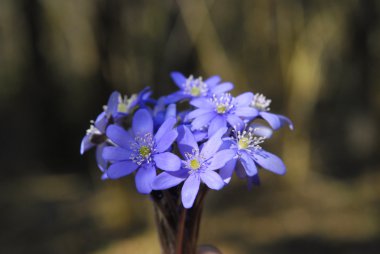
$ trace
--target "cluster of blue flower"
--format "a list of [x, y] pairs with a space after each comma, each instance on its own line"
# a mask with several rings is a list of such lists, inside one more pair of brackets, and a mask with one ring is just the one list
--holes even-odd
[[[169, 189], [182, 183], [181, 196], [182, 203], [185, 208], [191, 208], [198, 193], [201, 182], [211, 189], [219, 190], [229, 183], [234, 171], [241, 178], [246, 178], [251, 185], [259, 182], [257, 166], [279, 174], [285, 174], [285, 165], [279, 157], [264, 150], [260, 146], [274, 131], [286, 124], [293, 130], [292, 122], [284, 116], [270, 113], [269, 108], [271, 101], [261, 94], [247, 92], [235, 97], [228, 92], [233, 89], [233, 83], [222, 82], [220, 76], [213, 76], [205, 80], [191, 76], [187, 78], [179, 72], [174, 72], [170, 75], [180, 90], [172, 94], [162, 97], [157, 100], [152, 99], [149, 87], [129, 98], [117, 92], [112, 93], [103, 111], [92, 124], [81, 144], [81, 154], [96, 145], [97, 163], [103, 174], [101, 179], [116, 179], [135, 173], [136, 189], [143, 194], [149, 194], [153, 190]], [[176, 105], [180, 102], [187, 102], [188, 109], [178, 112]], [[267, 122], [271, 128], [258, 124], [254, 120], [260, 118]]]

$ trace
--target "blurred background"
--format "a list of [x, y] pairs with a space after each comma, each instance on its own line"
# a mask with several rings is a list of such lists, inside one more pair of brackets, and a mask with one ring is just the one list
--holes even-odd
[[3, 142], [0, 157], [2, 170], [0, 180], [0, 253], [154, 253], [160, 253], [154, 223], [152, 206], [148, 197], [137, 194], [131, 178], [114, 181], [101, 181], [92, 151], [80, 157], [78, 147], [91, 119], [95, 118], [114, 89], [127, 94], [136, 93], [149, 84], [153, 89], [155, 97], [177, 90], [168, 73], [173, 70], [205, 77], [217, 74], [236, 85], [235, 95], [245, 91], [260, 92], [272, 99], [271, 111], [289, 116], [294, 121], [295, 130], [282, 129], [264, 144], [264, 148], [277, 154], [286, 162], [288, 173], [282, 177], [262, 171], [262, 186], [248, 192], [245, 182], [235, 179], [224, 190], [209, 193], [202, 223], [200, 242], [214, 244], [226, 254], [278, 253], [378, 253], [380, 246], [380, 13], [380, 2], [375, 0], [305, 1], [298, 0], [272, 1], [185, 0], [139, 1], [93, 0], [0, 0], [0, 138]]

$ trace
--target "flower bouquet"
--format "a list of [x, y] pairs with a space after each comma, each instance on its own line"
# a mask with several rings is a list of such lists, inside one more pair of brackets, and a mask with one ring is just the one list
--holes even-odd
[[[244, 93], [235, 97], [228, 93], [235, 87], [229, 82], [222, 82], [220, 76], [213, 76], [205, 80], [191, 76], [187, 78], [179, 72], [172, 72], [171, 77], [180, 90], [156, 100], [151, 98], [151, 90], [147, 88], [129, 98], [117, 92], [112, 93], [107, 104], [88, 130], [81, 144], [81, 154], [95, 146], [98, 167], [103, 172], [102, 179], [112, 180], [134, 174], [137, 191], [142, 194], [150, 195], [154, 208], [158, 232], [163, 253], [168, 254], [176, 253], [195, 254], [197, 250], [197, 241], [205, 195], [209, 189], [219, 190], [228, 185], [234, 172], [239, 178], [246, 179], [249, 186], [259, 183], [258, 166], [280, 175], [286, 172], [285, 166], [280, 158], [262, 148], [262, 143], [272, 135], [273, 131], [287, 124], [292, 129], [293, 125], [287, 117], [269, 112], [270, 100], [261, 94]], [[263, 119], [270, 127], [257, 123], [256, 119]]]

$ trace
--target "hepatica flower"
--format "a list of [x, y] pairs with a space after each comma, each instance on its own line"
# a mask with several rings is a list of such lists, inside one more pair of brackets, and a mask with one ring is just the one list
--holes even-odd
[[188, 114], [187, 119], [193, 119], [191, 124], [193, 130], [198, 130], [208, 126], [208, 135], [210, 136], [219, 129], [227, 126], [228, 125], [237, 129], [241, 129], [245, 126], [243, 119], [251, 119], [257, 116], [257, 110], [249, 106], [253, 97], [252, 93], [248, 92], [240, 95], [235, 98], [230, 93], [215, 94], [209, 98], [200, 98], [194, 99], [189, 103], [197, 108]]
[[191, 74], [191, 76], [187, 78], [182, 74], [178, 72], [172, 72], [171, 76], [173, 80], [180, 90], [166, 97], [168, 103], [173, 103], [185, 99], [190, 99], [209, 96], [213, 94], [218, 94], [223, 93], [229, 91], [233, 89], [233, 84], [229, 82], [220, 83], [221, 79], [219, 76], [213, 76], [203, 81], [202, 77], [194, 78]]
[[219, 169], [225, 165], [234, 155], [234, 151], [227, 149], [218, 151], [222, 143], [222, 135], [226, 132], [227, 128], [224, 127], [219, 129], [200, 149], [191, 131], [185, 126], [177, 127], [179, 132], [178, 141], [178, 148], [183, 157], [181, 168], [179, 171], [173, 172], [164, 172], [158, 175], [152, 184], [153, 189], [160, 190], [170, 188], [184, 182], [181, 193], [181, 197], [184, 208], [191, 208], [199, 190], [200, 184], [202, 182], [212, 189], [217, 190], [221, 189], [224, 185], [223, 179], [221, 177], [215, 170]]
[[290, 119], [282, 115], [274, 114], [269, 112], [270, 108], [269, 107], [271, 103], [271, 100], [266, 98], [263, 94], [262, 94], [256, 93], [258, 94], [255, 94], [250, 104], [251, 107], [257, 110], [256, 112], [256, 116], [261, 116], [275, 131], [284, 125], [288, 125], [290, 129], [293, 129], [293, 125]]
[[178, 135], [177, 130], [173, 128], [176, 122], [176, 118], [168, 118], [161, 126], [155, 135], [153, 131], [153, 119], [150, 112], [145, 109], [139, 109], [134, 115], [132, 122], [132, 127], [128, 132], [118, 125], [112, 125], [108, 127], [106, 133], [109, 138], [116, 146], [109, 146], [104, 148], [103, 153], [103, 158], [112, 163], [106, 172], [109, 179], [117, 179], [128, 175], [137, 170], [135, 177], [136, 186], [138, 191], [143, 194], [147, 194], [151, 192], [151, 183], [156, 175], [156, 167], [168, 171], [175, 171], [179, 169], [181, 163], [179, 157], [170, 152], [167, 152]]
[[253, 177], [258, 174], [257, 165], [258, 165], [274, 173], [282, 175], [285, 174], [286, 170], [285, 166], [281, 159], [275, 155], [270, 153], [266, 151], [261, 148], [260, 144], [264, 142], [265, 137], [257, 136], [254, 134], [255, 130], [249, 127], [248, 130], [239, 131], [235, 131], [231, 137], [225, 139], [224, 147], [231, 149], [235, 154], [234, 158], [230, 161], [221, 169], [220, 173], [227, 184], [229, 182], [233, 172], [236, 167], [237, 162], [239, 161], [245, 170], [245, 174], [249, 177]]

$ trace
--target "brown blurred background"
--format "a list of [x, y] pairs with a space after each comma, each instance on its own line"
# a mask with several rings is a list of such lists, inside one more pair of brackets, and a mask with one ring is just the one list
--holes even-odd
[[294, 121], [295, 130], [282, 129], [264, 144], [264, 148], [280, 155], [287, 165], [288, 173], [283, 177], [261, 171], [262, 186], [249, 192], [243, 182], [236, 179], [222, 191], [209, 193], [201, 231], [200, 242], [214, 244], [226, 254], [329, 253], [377, 253], [380, 248], [380, 136], [380, 2], [375, 0], [305, 1], [298, 0], [272, 1], [191, 0], [131, 1], [97, 0], [0, 0], [0, 139], [3, 143], [0, 155], [2, 172], [0, 179], [0, 253], [107, 253], [160, 253], [154, 227], [153, 212], [149, 198], [137, 194], [131, 178], [102, 182], [92, 152], [80, 157], [79, 152], [80, 141], [89, 125], [89, 120], [94, 119], [112, 91], [116, 89], [127, 94], [135, 93], [147, 85], [152, 86], [156, 97], [177, 89], [169, 77], [170, 70], [207, 77], [216, 73], [236, 85], [235, 94], [245, 91], [260, 92], [272, 99], [271, 111], [287, 115]]

